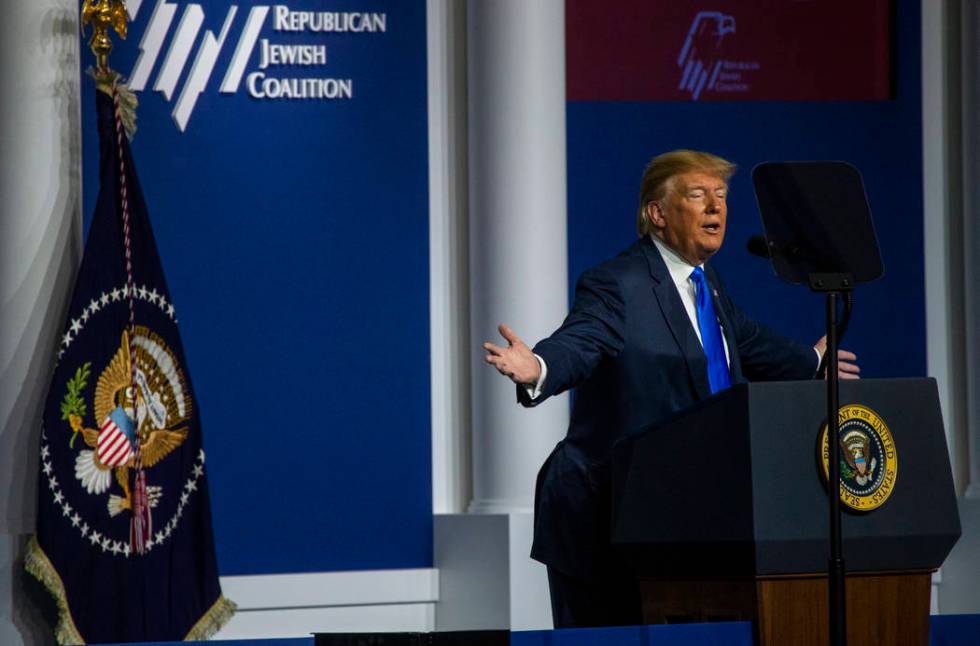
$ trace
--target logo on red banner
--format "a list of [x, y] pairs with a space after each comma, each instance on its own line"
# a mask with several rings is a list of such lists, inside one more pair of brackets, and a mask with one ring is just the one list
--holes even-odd
[[571, 101], [802, 100], [883, 100], [891, 97], [891, 0], [874, 0], [858, 3], [841, 0], [813, 0], [806, 2], [762, 0], [752, 3], [723, 0], [712, 2], [673, 3], [624, 0], [614, 5], [596, 0], [567, 0], [566, 11], [567, 95]]

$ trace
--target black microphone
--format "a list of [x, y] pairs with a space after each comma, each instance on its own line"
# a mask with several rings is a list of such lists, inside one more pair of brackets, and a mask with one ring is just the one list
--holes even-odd
[[764, 236], [760, 235], [753, 235], [747, 240], [746, 247], [750, 254], [754, 255], [761, 258], [767, 259], [771, 258], [772, 254], [771, 250]]

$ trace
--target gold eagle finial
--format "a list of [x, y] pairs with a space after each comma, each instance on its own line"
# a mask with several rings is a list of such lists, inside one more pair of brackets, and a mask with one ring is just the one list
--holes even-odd
[[84, 0], [82, 8], [81, 19], [83, 35], [86, 25], [91, 24], [93, 28], [92, 35], [89, 41], [89, 45], [96, 57], [97, 65], [100, 70], [108, 70], [107, 57], [112, 48], [112, 41], [109, 35], [109, 28], [113, 27], [122, 39], [126, 38], [128, 18], [124, 0]]

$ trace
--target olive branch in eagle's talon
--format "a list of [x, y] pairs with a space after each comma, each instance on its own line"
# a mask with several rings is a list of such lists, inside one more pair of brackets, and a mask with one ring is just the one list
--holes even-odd
[[87, 384], [90, 374], [91, 362], [87, 362], [77, 369], [73, 377], [68, 381], [67, 390], [60, 407], [62, 420], [68, 420], [71, 425], [73, 433], [69, 444], [70, 448], [74, 448], [74, 442], [82, 426], [82, 421], [86, 413], [86, 405], [81, 395]]

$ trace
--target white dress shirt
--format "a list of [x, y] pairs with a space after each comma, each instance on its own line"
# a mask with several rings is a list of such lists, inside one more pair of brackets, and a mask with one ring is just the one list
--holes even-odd
[[[695, 268], [657, 237], [650, 235], [651, 239], [660, 253], [665, 263], [687, 313], [699, 342], [703, 343], [696, 313], [696, 286], [691, 278], [691, 274]], [[726, 363], [730, 364], [729, 350], [723, 328], [719, 319], [719, 325], [722, 329], [722, 339], [725, 351]], [[703, 268], [703, 263], [697, 266]]]

